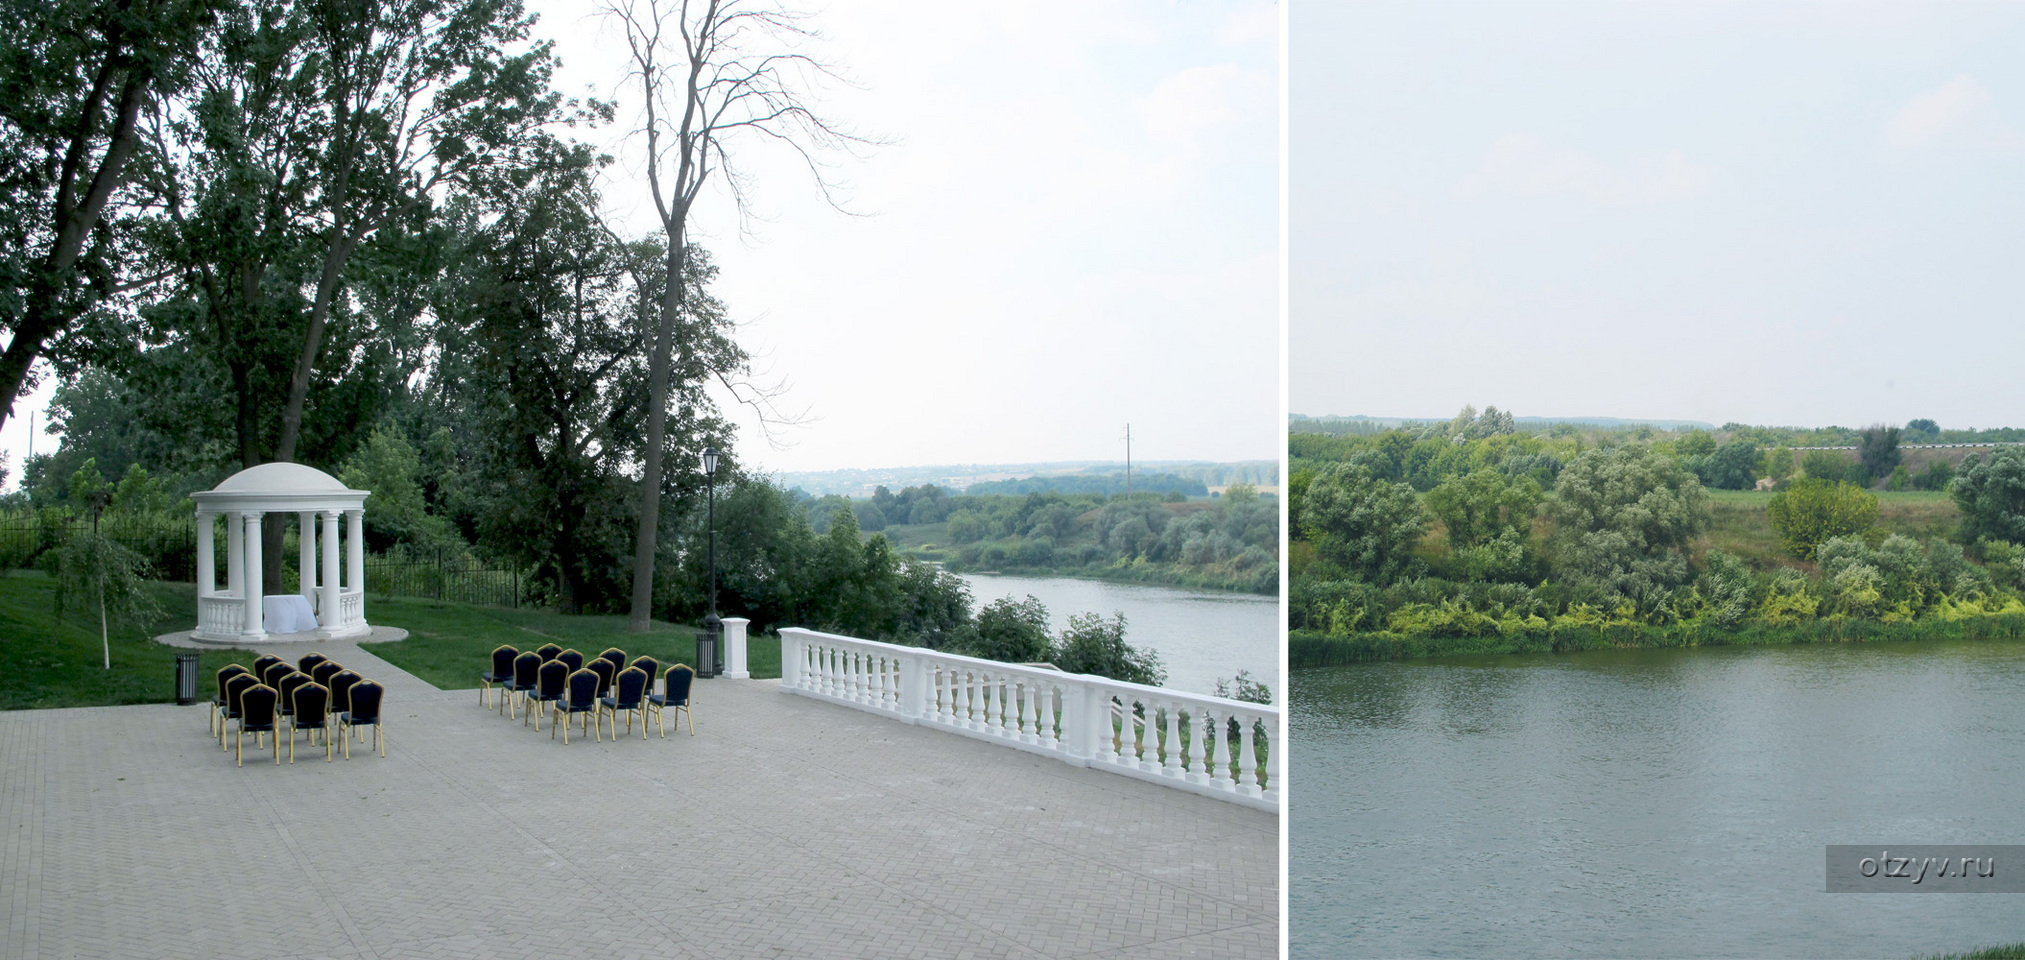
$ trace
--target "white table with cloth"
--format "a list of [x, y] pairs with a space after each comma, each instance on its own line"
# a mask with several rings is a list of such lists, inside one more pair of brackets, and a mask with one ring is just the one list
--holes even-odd
[[298, 633], [316, 629], [319, 625], [313, 613], [309, 599], [299, 594], [262, 596], [263, 618], [263, 629], [268, 633]]

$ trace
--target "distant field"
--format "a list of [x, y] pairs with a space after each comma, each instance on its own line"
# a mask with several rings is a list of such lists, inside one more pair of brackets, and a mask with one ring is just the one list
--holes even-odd
[[[1712, 522], [1710, 530], [1696, 550], [1697, 555], [1710, 548], [1719, 548], [1744, 558], [1761, 567], [1777, 565], [1803, 566], [1780, 550], [1778, 537], [1766, 520], [1766, 507], [1774, 493], [1749, 491], [1710, 491]], [[1881, 537], [1896, 533], [1922, 540], [1932, 537], [1952, 537], [1957, 531], [1960, 520], [1958, 508], [1945, 492], [1917, 491], [1891, 492], [1876, 492], [1880, 504], [1876, 536]]]

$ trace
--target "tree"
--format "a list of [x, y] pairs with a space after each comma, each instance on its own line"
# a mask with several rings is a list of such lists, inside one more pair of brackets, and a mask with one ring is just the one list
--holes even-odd
[[1900, 439], [1900, 428], [1878, 424], [1864, 429], [1860, 435], [1859, 448], [1859, 460], [1869, 480], [1888, 477], [1901, 462], [1902, 453], [1899, 447]]
[[1712, 434], [1696, 428], [1675, 443], [1676, 453], [1684, 458], [1705, 457], [1715, 453], [1718, 446]]
[[52, 339], [67, 331], [91, 306], [113, 292], [119, 240], [107, 216], [133, 171], [143, 110], [179, 85], [220, 0], [41, 0], [10, 0], [0, 7], [0, 25], [9, 40], [0, 56], [0, 275], [0, 322], [12, 335], [0, 361], [0, 425], [11, 415], [13, 401], [29, 384], [30, 370]]
[[1875, 524], [1878, 513], [1878, 499], [1854, 484], [1809, 477], [1795, 482], [1789, 488], [1774, 495], [1767, 505], [1767, 519], [1788, 553], [1802, 560], [1812, 560], [1819, 545], [1831, 538], [1861, 534]]
[[1760, 447], [1747, 439], [1737, 439], [1725, 444], [1701, 460], [1694, 468], [1704, 486], [1712, 489], [1745, 490], [1753, 486], [1761, 459]]
[[81, 602], [96, 606], [101, 626], [104, 668], [110, 670], [109, 627], [118, 624], [144, 628], [165, 616], [146, 586], [148, 564], [137, 554], [98, 532], [95, 521], [91, 528], [74, 531], [57, 553], [58, 576], [54, 610], [61, 621], [67, 606]]
[[1909, 421], [1904, 428], [1905, 439], [1911, 442], [1926, 443], [1932, 443], [1937, 441], [1940, 431], [1939, 425], [1932, 419], [1922, 418]]
[[1121, 611], [1107, 619], [1095, 613], [1073, 614], [1054, 652], [1053, 661], [1056, 666], [1069, 673], [1093, 674], [1127, 682], [1158, 686], [1165, 680], [1166, 674], [1157, 651], [1137, 649], [1125, 640], [1126, 619]]
[[1960, 472], [1947, 487], [1962, 514], [1961, 539], [1971, 544], [1984, 539], [2025, 545], [2025, 447], [2001, 447], [1987, 455], [1973, 454], [1964, 459]]
[[1349, 575], [1372, 583], [1386, 583], [1403, 573], [1409, 564], [1411, 549], [1426, 529], [1428, 521], [1411, 487], [1403, 483], [1389, 483], [1376, 479], [1361, 467], [1339, 463], [1324, 470], [1309, 484], [1299, 522], [1322, 559], [1338, 565]]
[[638, 512], [629, 629], [637, 633], [649, 630], [659, 518], [666, 406], [684, 296], [689, 220], [704, 185], [721, 172], [743, 214], [747, 184], [731, 163], [730, 147], [739, 139], [757, 138], [787, 145], [804, 159], [826, 199], [835, 199], [816, 157], [819, 152], [862, 141], [810, 109], [811, 83], [833, 75], [830, 67], [797, 48], [816, 37], [803, 23], [805, 15], [777, 7], [724, 0], [609, 0], [604, 10], [621, 22], [630, 56], [630, 79], [637, 82], [644, 101], [644, 162], [659, 223], [665, 235], [667, 289], [649, 345], [647, 435]]
[[1759, 469], [1762, 474], [1778, 483], [1784, 483], [1793, 475], [1795, 468], [1793, 453], [1789, 447], [1779, 446], [1765, 451]]
[[1807, 478], [1831, 482], [1846, 481], [1862, 485], [1865, 479], [1860, 465], [1838, 452], [1825, 450], [1814, 450], [1806, 453], [1802, 460], [1801, 469]]
[[971, 655], [986, 659], [1012, 663], [1047, 662], [1052, 654], [1052, 641], [1049, 634], [1049, 614], [1044, 604], [1029, 594], [1023, 601], [1008, 596], [992, 601], [977, 612], [969, 639], [965, 645]]
[[1555, 525], [1551, 543], [1556, 574], [1570, 581], [1585, 583], [1648, 608], [1662, 600], [1665, 592], [1688, 581], [1690, 573], [1687, 557], [1689, 542], [1709, 524], [1708, 498], [1699, 481], [1679, 464], [1642, 444], [1592, 451], [1575, 459], [1561, 472], [1548, 512]]

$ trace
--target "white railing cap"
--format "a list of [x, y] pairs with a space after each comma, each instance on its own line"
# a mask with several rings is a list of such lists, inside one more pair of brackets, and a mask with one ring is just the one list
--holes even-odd
[[1281, 710], [1275, 706], [1118, 680], [1093, 674], [1072, 674], [1053, 666], [1034, 667], [1008, 663], [930, 649], [869, 640], [796, 627], [785, 627], [776, 631], [782, 635], [797, 634], [826, 641], [875, 649], [910, 656], [975, 665], [1047, 679], [1070, 680], [1122, 692], [1194, 701], [1230, 710], [1244, 711], [1277, 716]]

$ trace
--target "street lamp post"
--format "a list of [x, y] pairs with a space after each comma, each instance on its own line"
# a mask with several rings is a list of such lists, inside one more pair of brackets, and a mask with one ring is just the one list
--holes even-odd
[[719, 454], [711, 447], [706, 447], [702, 453], [703, 470], [706, 475], [707, 495], [708, 564], [709, 570], [708, 611], [704, 623], [706, 631], [713, 639], [711, 661], [705, 665], [705, 675], [715, 677], [723, 672], [723, 659], [721, 622], [717, 609], [716, 576], [714, 540], [714, 477], [719, 461]]

